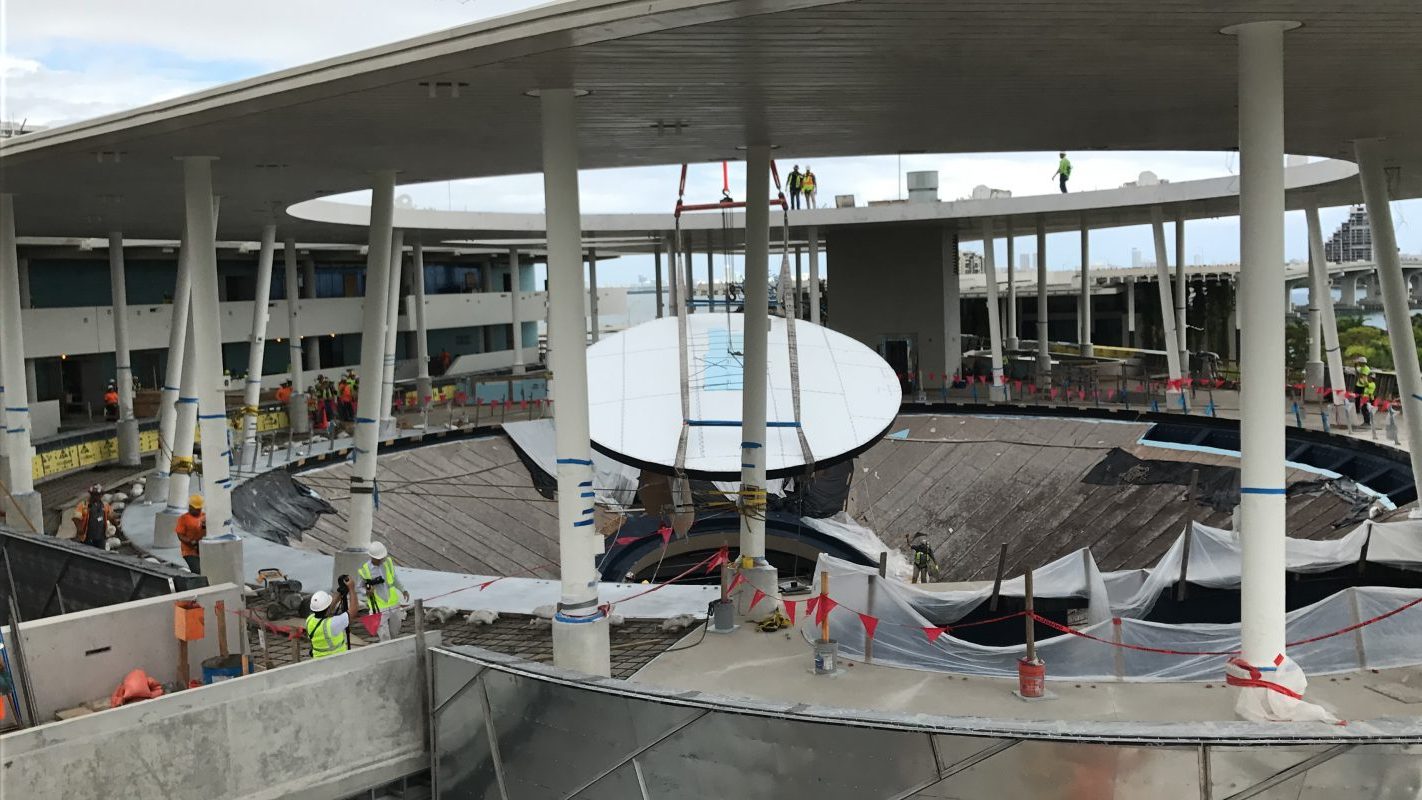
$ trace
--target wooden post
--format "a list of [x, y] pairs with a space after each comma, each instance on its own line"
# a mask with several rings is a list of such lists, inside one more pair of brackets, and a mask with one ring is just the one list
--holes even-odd
[[[1358, 669], [1364, 669], [1368, 668], [1363, 635], [1363, 627], [1354, 629], [1354, 643]], [[1347, 590], [1349, 597], [1351, 620], [1351, 624], [1356, 625], [1362, 620], [1358, 603], [1358, 589], [1350, 586]]]
[[[874, 613], [876, 588], [878, 580], [886, 576], [887, 566], [887, 551], [881, 551], [879, 555], [878, 576], [872, 575], [866, 576], [867, 585], [866, 590], [866, 613], [873, 617]], [[866, 630], [864, 647], [865, 663], [872, 663], [874, 638]]]
[[218, 634], [219, 654], [222, 658], [226, 658], [229, 654], [229, 649], [227, 635], [227, 626], [225, 616], [225, 601], [221, 600], [217, 600], [214, 604], [214, 609]]
[[190, 685], [190, 671], [188, 642], [183, 639], [179, 639], [179, 646], [178, 677], [180, 691], [188, 689]]
[[268, 670], [272, 669], [272, 663], [267, 634], [265, 626], [259, 624], [257, 627], [259, 641], [262, 651], [264, 669]]
[[1193, 521], [1187, 525], [1182, 542], [1183, 547], [1180, 570], [1176, 587], [1176, 601], [1182, 601], [1186, 598], [1189, 560], [1192, 540]]
[[422, 730], [424, 748], [428, 752], [433, 738], [433, 716], [431, 698], [431, 678], [425, 633], [423, 600], [417, 598], [414, 602], [415, 641], [417, 668], [419, 679], [421, 714], [425, 723]]
[[1033, 572], [1029, 568], [1024, 574], [1025, 631], [1026, 659], [1030, 662], [1036, 662], [1034, 619]]
[[828, 571], [821, 571], [821, 584], [820, 603], [819, 610], [822, 615], [821, 630], [821, 642], [827, 642], [830, 640], [829, 633], [829, 614], [824, 605], [829, 595], [829, 588], [830, 580]]
[[1005, 564], [1008, 551], [1008, 544], [1004, 541], [1000, 546], [1000, 550], [997, 568], [989, 604], [989, 610], [996, 611], [999, 605], [1000, 591], [1005, 569]]

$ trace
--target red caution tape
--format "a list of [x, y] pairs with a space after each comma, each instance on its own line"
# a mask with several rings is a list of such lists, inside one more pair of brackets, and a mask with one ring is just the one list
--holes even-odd
[[[1238, 687], [1264, 688], [1297, 700], [1304, 700], [1302, 695], [1280, 684], [1262, 679], [1262, 671], [1240, 658], [1236, 657], [1228, 660], [1227, 667], [1234, 667], [1233, 671], [1226, 669], [1226, 683], [1231, 686]], [[1283, 658], [1281, 654], [1275, 658], [1275, 667], [1282, 663]], [[1237, 675], [1236, 672], [1245, 672], [1248, 677]]]

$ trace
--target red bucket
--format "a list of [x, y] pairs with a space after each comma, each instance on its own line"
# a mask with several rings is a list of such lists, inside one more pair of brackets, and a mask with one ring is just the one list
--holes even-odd
[[1018, 660], [1019, 694], [1025, 698], [1042, 698], [1045, 691], [1045, 663], [1039, 659], [1030, 660], [1023, 658]]

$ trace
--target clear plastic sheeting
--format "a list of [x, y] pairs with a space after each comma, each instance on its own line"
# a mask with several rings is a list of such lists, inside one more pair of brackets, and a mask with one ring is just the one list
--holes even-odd
[[[595, 499], [600, 504], [618, 510], [630, 507], [634, 501], [640, 480], [640, 470], [620, 463], [598, 452], [592, 451]], [[556, 459], [555, 427], [552, 420], [511, 421], [503, 424], [503, 430], [521, 451], [551, 477], [557, 476]]]
[[856, 549], [872, 560], [877, 560], [880, 553], [887, 552], [887, 576], [896, 580], [907, 582], [912, 578], [912, 565], [902, 550], [887, 545], [870, 529], [853, 520], [847, 513], [841, 511], [832, 517], [822, 518], [802, 517], [801, 522], [805, 526], [834, 537]]
[[[1188, 537], [1182, 535], [1153, 569], [1100, 574], [1088, 551], [1080, 550], [1034, 571], [1034, 597], [1088, 599], [1088, 625], [1074, 629], [1085, 636], [1063, 634], [1036, 642], [1038, 656], [1048, 663], [1048, 678], [1066, 679], [1167, 681], [1220, 680], [1227, 656], [1240, 648], [1239, 624], [1166, 624], [1144, 621], [1156, 599], [1177, 581]], [[990, 597], [991, 587], [971, 591], [931, 592], [877, 577], [877, 571], [822, 555], [817, 570], [829, 572], [835, 608], [830, 614], [830, 632], [846, 656], [863, 658], [866, 635], [860, 612], [878, 619], [873, 646], [874, 662], [918, 669], [1014, 678], [1025, 646], [985, 646], [955, 638], [949, 630], [932, 640], [927, 630], [964, 618]], [[1422, 664], [1416, 642], [1422, 639], [1422, 607], [1391, 613], [1422, 596], [1422, 590], [1384, 587], [1349, 588], [1286, 616], [1288, 653], [1309, 675]], [[1292, 572], [1321, 572], [1358, 562], [1366, 550], [1366, 561], [1408, 569], [1422, 569], [1422, 521], [1366, 522], [1338, 541], [1287, 540], [1287, 563]], [[1238, 587], [1240, 561], [1238, 534], [1194, 524], [1189, 537], [1188, 582], [1218, 588]], [[1023, 597], [1021, 577], [1002, 582], [1002, 596]]]

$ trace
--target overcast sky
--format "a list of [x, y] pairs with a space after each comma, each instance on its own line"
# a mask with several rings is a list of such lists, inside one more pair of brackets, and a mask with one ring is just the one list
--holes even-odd
[[[237, 3], [148, 0], [125, 3], [94, 0], [0, 0], [0, 118], [51, 127], [181, 95], [215, 85], [538, 5], [530, 0], [247, 0]], [[885, 156], [815, 160], [822, 202], [838, 194], [853, 194], [860, 201], [897, 198], [903, 190], [903, 171], [938, 170], [942, 199], [966, 197], [980, 183], [1021, 196], [1054, 191], [1055, 153], [903, 156]], [[1073, 154], [1073, 190], [1112, 188], [1149, 169], [1164, 179], [1179, 181], [1237, 173], [1237, 159], [1232, 153], [1094, 153]], [[580, 179], [584, 212], [667, 211], [674, 205], [678, 167], [667, 167], [584, 172]], [[502, 211], [542, 211], [540, 176], [515, 177], [400, 188], [422, 207]], [[1191, 263], [1227, 263], [1238, 260], [1238, 220], [1226, 218], [1190, 223], [1186, 250]], [[1101, 230], [1092, 234], [1092, 262], [1128, 267], [1135, 247], [1150, 259], [1153, 248], [1148, 227]], [[1394, 205], [1400, 245], [1405, 252], [1422, 252], [1422, 228], [1409, 225], [1412, 215], [1422, 223], [1422, 201], [1405, 201]], [[1053, 269], [1078, 267], [1079, 247], [1075, 234], [1053, 234], [1048, 241], [1048, 262]], [[600, 267], [599, 278], [605, 286], [651, 275], [650, 259], [623, 259], [623, 264]], [[720, 174], [713, 164], [694, 168], [688, 197], [712, 201], [719, 196]], [[1287, 218], [1287, 257], [1304, 258], [1307, 245], [1301, 213]], [[1346, 208], [1322, 212], [1327, 235], [1346, 214]], [[744, 181], [742, 165], [732, 164], [732, 191]], [[1036, 243], [1027, 236], [1018, 241], [1019, 253], [1031, 252]], [[786, 172], [796, 155], [776, 153]]]

